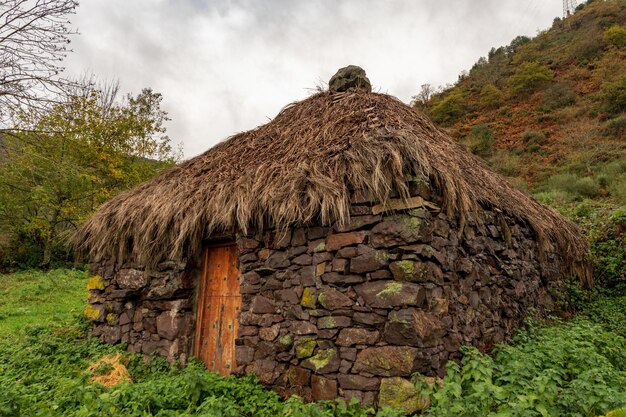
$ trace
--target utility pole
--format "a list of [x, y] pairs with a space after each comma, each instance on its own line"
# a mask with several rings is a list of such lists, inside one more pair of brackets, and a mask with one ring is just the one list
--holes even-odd
[[575, 0], [563, 0], [563, 16], [564, 18], [568, 17], [574, 13], [577, 6], [577, 1]]

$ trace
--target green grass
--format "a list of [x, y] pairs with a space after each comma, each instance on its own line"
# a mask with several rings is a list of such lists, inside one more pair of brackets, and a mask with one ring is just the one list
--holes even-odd
[[[296, 397], [285, 401], [259, 384], [254, 376], [225, 378], [207, 371], [201, 363], [195, 360], [185, 367], [170, 367], [163, 358], [155, 357], [146, 362], [142, 355], [126, 352], [123, 345], [109, 346], [89, 336], [90, 325], [80, 314], [85, 301], [86, 273], [74, 270], [55, 270], [47, 273], [32, 271], [2, 276], [2, 311], [21, 308], [24, 313], [9, 315], [0, 322], [0, 417], [39, 416], [89, 417], [116, 415], [144, 417], [151, 416], [216, 416], [233, 417], [252, 416], [295, 417], [367, 417], [372, 411], [353, 403], [329, 402], [306, 404]], [[432, 406], [424, 415], [435, 417], [459, 416], [478, 417], [547, 417], [568, 416], [593, 417], [626, 405], [626, 295], [607, 296], [598, 291], [579, 302], [581, 313], [567, 323], [556, 319], [542, 323], [532, 323], [518, 334], [513, 344], [499, 346], [491, 357], [468, 347], [460, 364], [450, 363], [442, 387], [437, 386], [431, 394]], [[89, 366], [103, 356], [121, 352], [133, 381], [106, 388], [90, 382]], [[400, 416], [396, 410], [379, 410], [378, 417]]]
[[79, 312], [83, 311], [86, 301], [87, 293], [86, 287], [87, 281], [87, 272], [73, 269], [57, 269], [46, 272], [35, 270], [22, 271], [11, 274], [0, 274], [0, 337], [15, 333], [29, 325], [42, 325], [62, 321]]

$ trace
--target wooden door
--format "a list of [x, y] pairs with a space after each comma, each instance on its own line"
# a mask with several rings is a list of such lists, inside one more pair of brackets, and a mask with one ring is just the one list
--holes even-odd
[[235, 367], [235, 340], [237, 336], [239, 314], [241, 302], [240, 285], [238, 279], [239, 273], [237, 267], [237, 249], [235, 243], [224, 245], [205, 248], [197, 304], [197, 315], [194, 348], [194, 355], [203, 361], [209, 370], [225, 375], [231, 373]]

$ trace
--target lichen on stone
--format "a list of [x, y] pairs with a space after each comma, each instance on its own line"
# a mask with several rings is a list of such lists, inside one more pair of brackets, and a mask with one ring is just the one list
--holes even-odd
[[289, 346], [291, 346], [293, 343], [293, 337], [290, 335], [286, 335], [279, 338], [279, 344], [286, 347]]
[[317, 371], [323, 368], [329, 364], [331, 359], [336, 355], [336, 349], [326, 349], [319, 351], [316, 355], [309, 358], [308, 361], [315, 369]]
[[317, 253], [326, 251], [326, 246], [325, 242], [321, 242], [314, 248], [314, 252], [316, 252]]
[[91, 277], [90, 277], [87, 284], [87, 289], [90, 290], [103, 290], [109, 285], [108, 281], [101, 279], [103, 278], [99, 275], [95, 275]]
[[300, 304], [305, 308], [314, 309], [316, 308], [317, 297], [311, 289], [310, 287], [306, 287], [303, 291]]
[[421, 226], [422, 222], [419, 218], [415, 217], [408, 216], [404, 217], [404, 223], [405, 227], [409, 229], [416, 230]]
[[318, 321], [318, 328], [321, 329], [333, 329], [337, 327], [336, 324], [335, 318], [331, 316], [327, 316], [325, 317], [321, 317]]
[[118, 322], [117, 317], [116, 315], [112, 313], [108, 313], [106, 316], [106, 322], [110, 325], [116, 325]]
[[409, 276], [413, 275], [414, 271], [414, 262], [413, 262], [409, 260], [403, 260], [393, 263], [396, 265], [403, 271], [405, 275]]
[[386, 378], [381, 381], [379, 396], [379, 407], [389, 407], [397, 409], [403, 409], [408, 415], [424, 409], [428, 405], [427, 400], [420, 396], [418, 390], [410, 381], [397, 377]]
[[309, 357], [313, 355], [317, 343], [315, 339], [309, 337], [305, 337], [295, 342], [295, 349], [296, 357], [300, 359]]
[[399, 294], [403, 287], [403, 284], [396, 282], [390, 282], [385, 285], [385, 287], [381, 291], [376, 294], [377, 297], [381, 297], [395, 295]]
[[101, 314], [101, 310], [94, 308], [91, 304], [87, 304], [84, 310], [84, 314], [88, 320], [94, 321], [98, 320]]

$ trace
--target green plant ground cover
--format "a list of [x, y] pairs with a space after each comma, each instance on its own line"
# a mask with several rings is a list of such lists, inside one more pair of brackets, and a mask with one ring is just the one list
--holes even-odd
[[[48, 272], [30, 271], [12, 275], [0, 275], [2, 294], [2, 311], [22, 307], [24, 313], [3, 318], [0, 330], [0, 416], [179, 416], [366, 417], [374, 411], [342, 402], [326, 402], [306, 404], [296, 397], [285, 401], [259, 384], [253, 376], [225, 378], [206, 371], [201, 363], [194, 361], [186, 367], [170, 366], [160, 357], [145, 361], [141, 355], [124, 352], [124, 346], [107, 346], [88, 336], [89, 325], [80, 314], [85, 302], [86, 273], [73, 270], [56, 270]], [[433, 405], [423, 414], [430, 416], [480, 416], [489, 417], [512, 416], [544, 417], [573, 416], [587, 417], [603, 415], [626, 405], [626, 296], [610, 296], [595, 294], [591, 300], [581, 301], [582, 311], [572, 320], [564, 322], [557, 319], [544, 323], [531, 323], [520, 332], [512, 344], [500, 346], [490, 357], [468, 347], [460, 364], [451, 363], [442, 385], [427, 391]], [[121, 352], [133, 381], [108, 388], [90, 382], [89, 366], [103, 356]], [[397, 410], [386, 409], [378, 412], [377, 417], [400, 416]], [[609, 415], [619, 417], [624, 410]]]
[[54, 323], [68, 318], [74, 314], [83, 310], [86, 302], [86, 293], [87, 273], [81, 270], [69, 269], [56, 269], [45, 272], [34, 270], [28, 270], [6, 275], [0, 274], [0, 339], [5, 335], [15, 333], [26, 326], [39, 324]]

